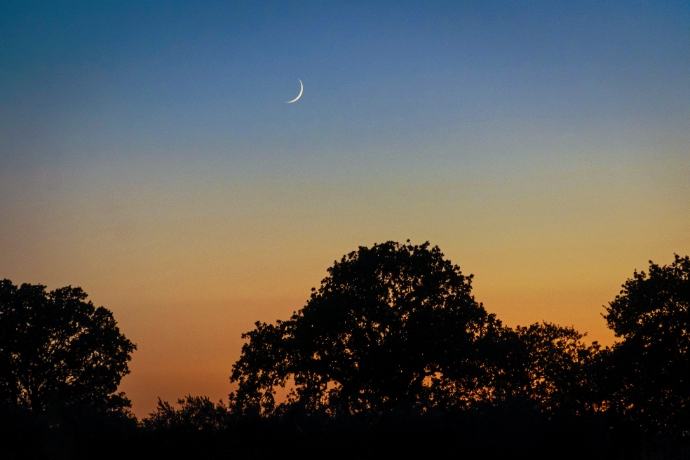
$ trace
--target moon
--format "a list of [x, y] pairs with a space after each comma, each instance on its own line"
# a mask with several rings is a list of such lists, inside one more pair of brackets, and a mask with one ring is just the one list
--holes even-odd
[[287, 101], [287, 103], [293, 103], [300, 99], [301, 95], [302, 97], [303, 89], [303, 84], [300, 78], [299, 80], [301, 88], [299, 93], [297, 97], [294, 99], [290, 101]]

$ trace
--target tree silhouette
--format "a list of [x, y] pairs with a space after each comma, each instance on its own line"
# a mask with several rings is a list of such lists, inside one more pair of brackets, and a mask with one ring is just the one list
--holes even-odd
[[521, 394], [536, 402], [541, 411], [550, 412], [557, 410], [564, 410], [581, 413], [592, 409], [591, 373], [591, 363], [600, 351], [600, 346], [596, 342], [588, 346], [582, 340], [584, 336], [571, 327], [563, 327], [547, 322], [523, 327], [518, 326], [514, 331], [519, 341], [510, 345], [509, 353], [517, 354], [516, 360], [508, 368], [506, 385], [514, 396]]
[[623, 341], [615, 345], [606, 355], [601, 372], [603, 383], [603, 396], [608, 406], [649, 432], [656, 433], [682, 434], [690, 432], [690, 334], [690, 258], [676, 255], [673, 264], [662, 266], [650, 262], [649, 273], [635, 271], [632, 279], [626, 281], [620, 294], [606, 308], [605, 318], [609, 326]]
[[26, 284], [17, 287], [7, 279], [0, 281], [0, 400], [5, 405], [26, 407], [40, 412], [53, 403], [62, 404], [86, 403], [103, 405], [109, 408], [118, 408], [130, 406], [123, 393], [114, 394], [121, 379], [129, 371], [128, 363], [136, 346], [121, 334], [110, 311], [102, 307], [95, 308], [91, 302], [86, 302], [87, 294], [79, 288], [65, 287], [47, 292], [45, 286]]
[[486, 363], [484, 342], [495, 343], [504, 330], [499, 321], [471, 297], [471, 276], [464, 276], [458, 266], [445, 259], [439, 248], [425, 244], [412, 246], [389, 241], [349, 253], [331, 267], [318, 290], [314, 289], [307, 305], [286, 321], [277, 321], [276, 325], [257, 322], [256, 329], [243, 335], [248, 341], [243, 347], [241, 357], [233, 367], [231, 381], [238, 382], [238, 390], [229, 396], [234, 411], [270, 414], [276, 409], [275, 389], [292, 382], [294, 387], [289, 394], [287, 405], [309, 411], [317, 410], [374, 413], [385, 408], [403, 404], [424, 407], [443, 405], [463, 405], [491, 397], [492, 376]]
[[177, 401], [181, 408], [176, 408], [166, 401], [159, 400], [155, 411], [142, 421], [143, 427], [150, 431], [171, 430], [191, 430], [195, 432], [202, 431], [219, 431], [227, 428], [229, 413], [227, 407], [221, 402], [215, 404], [206, 396], [201, 397], [189, 395]]

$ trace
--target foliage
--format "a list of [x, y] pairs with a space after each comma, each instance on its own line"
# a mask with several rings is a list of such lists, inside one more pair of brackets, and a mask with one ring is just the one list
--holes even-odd
[[603, 395], [610, 409], [630, 420], [651, 433], [663, 433], [677, 435], [690, 435], [690, 258], [676, 255], [673, 264], [662, 266], [650, 262], [649, 273], [635, 271], [632, 279], [626, 281], [620, 294], [606, 308], [605, 318], [610, 328], [623, 340], [615, 345], [606, 355], [600, 374], [603, 381]]
[[581, 342], [584, 336], [571, 327], [563, 327], [547, 322], [526, 327], [516, 327], [515, 332], [519, 340], [512, 348], [523, 349], [517, 372], [510, 374], [509, 387], [513, 387], [514, 394], [523, 394], [537, 403], [537, 407], [546, 412], [553, 412], [557, 410], [565, 410], [581, 413], [592, 409], [592, 400], [590, 376], [591, 363], [601, 350], [596, 342], [589, 346]]
[[155, 411], [142, 421], [143, 427], [150, 431], [178, 429], [198, 431], [219, 431], [228, 427], [229, 410], [222, 402], [215, 404], [207, 397], [195, 397], [190, 395], [177, 401], [181, 408], [176, 408], [166, 401], [159, 400]]
[[230, 452], [232, 427], [232, 422], [228, 409], [222, 402], [214, 403], [207, 397], [195, 397], [190, 395], [178, 400], [179, 408], [159, 399], [156, 410], [146, 418], [141, 421], [140, 427], [143, 437], [143, 458], [231, 458]]
[[129, 372], [128, 363], [136, 346], [121, 334], [110, 311], [102, 307], [95, 308], [91, 302], [86, 302], [87, 294], [79, 288], [65, 287], [48, 292], [43, 285], [22, 284], [19, 288], [6, 279], [0, 282], [0, 401], [5, 405], [26, 407], [36, 411], [43, 411], [50, 405], [95, 404], [107, 409], [121, 409], [130, 405], [123, 393], [115, 393], [121, 378]]
[[[633, 459], [645, 458], [676, 459], [690, 456], [690, 353], [690, 258], [676, 256], [671, 266], [650, 265], [649, 273], [636, 272], [606, 309], [605, 319], [621, 341], [608, 348], [585, 344], [576, 329], [544, 322], [510, 329], [485, 310], [471, 295], [472, 276], [466, 276], [435, 247], [388, 242], [349, 253], [333, 265], [304, 308], [276, 324], [255, 323], [230, 379], [238, 385], [227, 406], [204, 397], [185, 397], [175, 406], [160, 400], [155, 411], [139, 423], [125, 408], [128, 400], [115, 392], [135, 346], [120, 334], [110, 311], [92, 306], [81, 289], [68, 287], [47, 293], [44, 287], [0, 282], [0, 435], [11, 440], [3, 444], [2, 458], [270, 458], [293, 453], [303, 458], [319, 457], [348, 458], [421, 455], [476, 458], [570, 458]], [[291, 388], [285, 403], [276, 404], [276, 388]]]
[[274, 397], [276, 388], [294, 382], [288, 403], [306, 410], [326, 410], [332, 412], [372, 412], [402, 404], [430, 407], [438, 405], [463, 405], [492, 396], [485, 390], [490, 383], [482, 343], [496, 340], [503, 330], [501, 323], [471, 297], [471, 276], [463, 276], [459, 267], [444, 259], [440, 249], [426, 243], [418, 246], [387, 242], [349, 253], [331, 267], [318, 290], [314, 289], [306, 306], [286, 321], [279, 321], [274, 325], [256, 322], [256, 329], [243, 335], [249, 340], [242, 349], [242, 356], [234, 366], [231, 381], [239, 383], [237, 391], [230, 396], [235, 411], [270, 413], [276, 408]]

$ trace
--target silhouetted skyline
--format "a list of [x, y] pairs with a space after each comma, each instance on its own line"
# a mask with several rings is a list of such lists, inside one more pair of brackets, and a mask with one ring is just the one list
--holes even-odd
[[[371, 247], [361, 246], [333, 263], [318, 289], [313, 289], [307, 304], [288, 319], [269, 324], [257, 320], [254, 329], [242, 335], [246, 341], [229, 379], [238, 385], [225, 402], [214, 403], [208, 396], [184, 396], [172, 404], [159, 398], [155, 411], [140, 420], [131, 413], [127, 395], [117, 390], [136, 346], [120, 332], [113, 314], [104, 307], [94, 307], [83, 290], [69, 286], [47, 292], [44, 286], [0, 280], [0, 433], [4, 438], [0, 451], [6, 458], [167, 458], [290, 457], [379, 458], [414, 451], [440, 456], [530, 459], [581, 459], [686, 458], [690, 444], [690, 418], [687, 412], [690, 372], [690, 256], [675, 255], [671, 264], [650, 263], [647, 271], [635, 271], [605, 308], [607, 324], [618, 338], [614, 346], [587, 345], [576, 329], [546, 322], [511, 329], [472, 296], [472, 281], [435, 246], [388, 241]], [[287, 398], [275, 398], [278, 388], [288, 392]]]

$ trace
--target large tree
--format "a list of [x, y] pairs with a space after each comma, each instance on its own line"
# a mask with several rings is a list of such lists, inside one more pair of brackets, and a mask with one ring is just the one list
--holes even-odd
[[651, 262], [648, 273], [635, 271], [632, 279], [626, 281], [620, 294], [606, 308], [606, 319], [609, 326], [622, 341], [618, 343], [606, 354], [601, 372], [605, 404], [646, 430], [655, 433], [687, 434], [690, 430], [690, 258], [677, 256], [671, 265], [660, 266]]
[[122, 377], [129, 372], [128, 363], [136, 346], [121, 334], [110, 311], [86, 301], [88, 295], [79, 288], [65, 287], [47, 292], [45, 286], [26, 284], [17, 287], [9, 280], [0, 280], [0, 402], [4, 404], [24, 406], [36, 411], [44, 410], [49, 404], [97, 403], [108, 407], [127, 406], [128, 402], [122, 393], [115, 393]]
[[290, 319], [271, 324], [257, 322], [254, 330], [243, 335], [248, 341], [243, 347], [241, 357], [233, 367], [231, 381], [238, 383], [237, 391], [230, 395], [234, 411], [270, 413], [276, 409], [275, 389], [287, 384], [293, 387], [286, 405], [299, 406], [303, 409], [354, 412], [373, 411], [402, 404], [424, 407], [440, 405], [465, 405], [492, 398], [495, 372], [490, 372], [487, 360], [496, 349], [484, 344], [497, 343], [505, 330], [495, 316], [487, 313], [471, 294], [471, 276], [462, 275], [459, 267], [446, 260], [438, 247], [388, 242], [349, 253], [327, 270], [329, 274], [313, 292], [305, 307], [292, 315]]

